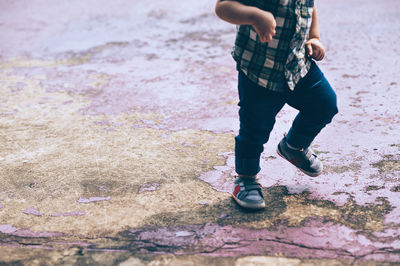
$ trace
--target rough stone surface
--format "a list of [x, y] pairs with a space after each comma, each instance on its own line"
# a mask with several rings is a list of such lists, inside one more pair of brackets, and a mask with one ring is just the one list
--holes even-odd
[[392, 0], [317, 1], [323, 42], [327, 52], [326, 59], [319, 64], [337, 93], [340, 112], [333, 121], [318, 137], [313, 146], [326, 166], [324, 174], [316, 179], [308, 177], [276, 157], [275, 148], [283, 133], [288, 130], [296, 112], [287, 107], [282, 110], [263, 154], [259, 180], [263, 185], [267, 208], [258, 212], [248, 212], [237, 207], [228, 195], [234, 178], [234, 136], [238, 130], [236, 79], [235, 65], [229, 54], [234, 39], [235, 27], [217, 19], [213, 12], [214, 0], [192, 1], [104, 1], [0, 0], [0, 209], [0, 264], [52, 265], [57, 264], [104, 265], [395, 265], [400, 262], [400, 188], [399, 91], [400, 50], [396, 45], [400, 36], [399, 1]]

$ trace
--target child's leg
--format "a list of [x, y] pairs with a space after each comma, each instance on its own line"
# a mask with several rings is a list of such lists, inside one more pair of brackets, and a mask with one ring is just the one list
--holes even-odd
[[292, 94], [288, 98], [288, 104], [300, 111], [296, 117], [286, 139], [288, 144], [293, 147], [300, 148], [307, 148], [322, 129], [331, 121], [334, 116], [338, 112], [336, 99], [336, 95], [332, 88], [316, 64], [314, 62], [309, 72], [299, 83]]
[[260, 170], [259, 162], [261, 154], [263, 150], [263, 144], [267, 142], [271, 131], [275, 122], [275, 117], [285, 104], [286, 98], [286, 94], [268, 91], [267, 89], [260, 86], [249, 80], [244, 74], [240, 72], [238, 83], [240, 106], [239, 114], [240, 120], [240, 127], [239, 134], [235, 139], [235, 161], [236, 171], [239, 175], [250, 176], [255, 176]]
[[239, 134], [235, 139], [235, 160], [236, 172], [240, 175], [235, 181], [232, 194], [233, 198], [240, 206], [250, 209], [260, 209], [265, 207], [265, 203], [260, 184], [256, 182], [255, 176], [260, 170], [259, 162], [260, 160], [260, 155], [263, 150], [263, 144], [267, 142], [271, 131], [275, 122], [276, 115], [285, 103], [285, 94], [271, 92], [266, 89], [259, 86], [248, 79], [243, 73], [239, 73], [239, 81], [238, 85], [240, 102], [239, 103], [240, 108], [239, 112], [240, 122], [240, 127]]

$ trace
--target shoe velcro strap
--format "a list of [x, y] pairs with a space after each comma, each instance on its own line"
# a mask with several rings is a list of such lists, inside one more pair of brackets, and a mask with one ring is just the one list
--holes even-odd
[[244, 184], [245, 191], [246, 190], [261, 190], [260, 185], [257, 183], [253, 184]]
[[[240, 191], [237, 196], [237, 198], [241, 199], [242, 200], [247, 197], [247, 196], [251, 190], [250, 189], [248, 190]], [[260, 198], [264, 198], [264, 196], [261, 191], [261, 188], [259, 187], [256, 189], [251, 189], [253, 190], [257, 190], [259, 194], [262, 197]]]

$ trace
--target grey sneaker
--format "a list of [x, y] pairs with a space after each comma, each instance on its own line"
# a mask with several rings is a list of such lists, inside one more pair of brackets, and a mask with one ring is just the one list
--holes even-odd
[[239, 177], [235, 180], [232, 195], [233, 199], [235, 200], [237, 204], [244, 208], [249, 209], [255, 210], [265, 208], [265, 203], [260, 184], [256, 182], [255, 177], [241, 178]]
[[317, 176], [321, 174], [323, 170], [323, 166], [321, 162], [317, 157], [317, 156], [314, 152], [310, 147], [306, 149], [297, 150], [289, 148], [286, 141], [286, 135], [278, 145], [277, 149], [277, 153], [282, 157], [287, 160], [294, 165], [300, 170], [306, 174], [313, 177]]

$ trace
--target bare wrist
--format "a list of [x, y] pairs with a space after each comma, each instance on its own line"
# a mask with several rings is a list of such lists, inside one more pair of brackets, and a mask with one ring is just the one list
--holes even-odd
[[321, 42], [321, 40], [319, 36], [314, 36], [316, 37], [309, 37], [308, 40], [316, 39], [317, 40], [320, 42]]
[[259, 13], [261, 10], [259, 8], [255, 7], [249, 7], [249, 17], [250, 25], [252, 25], [256, 24], [259, 17]]

